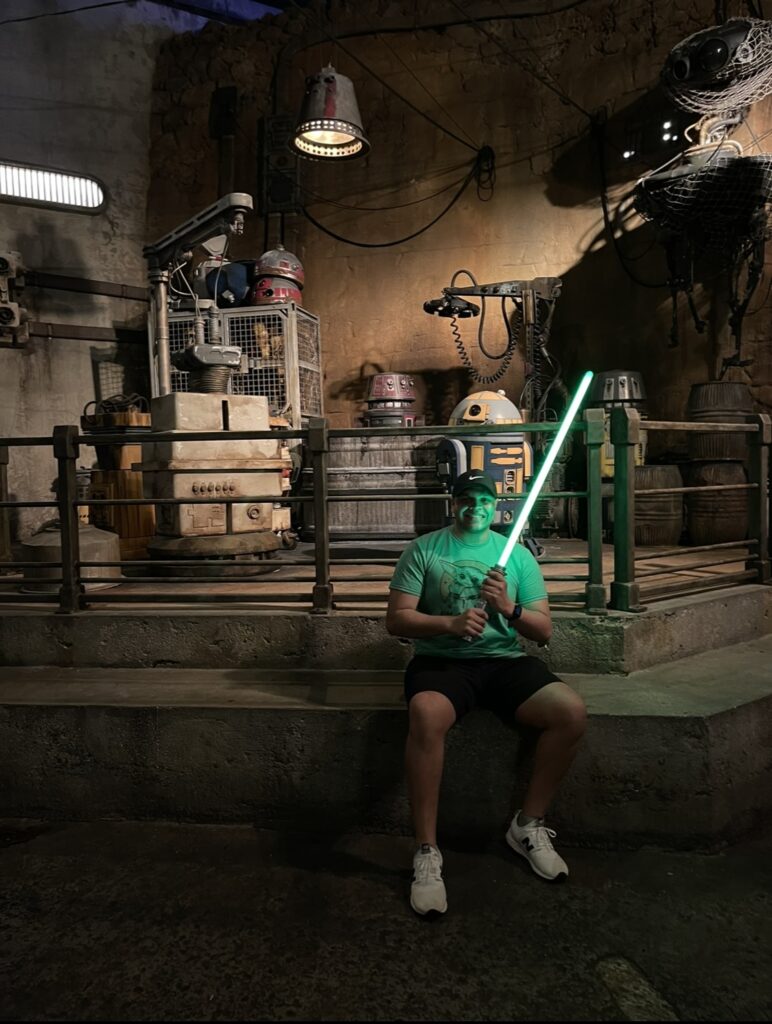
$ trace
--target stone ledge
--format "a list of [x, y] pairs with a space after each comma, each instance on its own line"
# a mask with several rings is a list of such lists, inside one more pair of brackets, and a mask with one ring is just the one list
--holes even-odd
[[[410, 829], [402, 766], [406, 719], [394, 673], [295, 674], [210, 673], [125, 670], [97, 678], [95, 670], [64, 673], [41, 669], [4, 670], [0, 675], [0, 816], [88, 820], [105, 818], [254, 823], [261, 827], [333, 832], [358, 830], [406, 834]], [[618, 847], [652, 844], [676, 848], [709, 849], [738, 837], [772, 816], [772, 692], [769, 669], [772, 636], [622, 678], [573, 676], [569, 681], [585, 696], [590, 714], [589, 733], [551, 814], [551, 822], [573, 843]], [[443, 835], [492, 835], [501, 830], [522, 794], [533, 742], [480, 711], [450, 733], [443, 786], [442, 829]], [[349, 687], [349, 705], [316, 703], [312, 687], [325, 700], [324, 686]]]
[[[255, 668], [382, 669], [385, 665], [400, 670], [411, 657], [412, 644], [386, 634], [383, 612], [336, 611], [326, 616], [285, 609], [248, 609], [238, 606], [212, 606], [196, 610], [157, 606], [152, 608], [124, 607], [119, 610], [96, 610], [67, 615], [37, 610], [5, 608], [0, 619], [0, 666], [123, 667]], [[626, 673], [762, 636], [772, 631], [772, 587], [750, 585], [665, 601], [640, 614], [615, 613], [600, 617], [556, 610], [552, 640], [547, 651], [532, 648], [558, 673]]]

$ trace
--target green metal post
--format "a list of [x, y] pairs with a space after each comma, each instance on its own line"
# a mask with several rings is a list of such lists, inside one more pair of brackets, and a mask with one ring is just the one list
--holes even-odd
[[312, 473], [314, 492], [314, 502], [315, 583], [312, 594], [312, 613], [328, 614], [333, 606], [333, 588], [330, 577], [330, 549], [327, 460], [328, 462], [329, 441], [327, 420], [320, 417], [311, 417], [309, 421], [308, 440], [312, 458]]
[[602, 476], [601, 453], [604, 442], [604, 409], [585, 409], [584, 417], [586, 424], [586, 447], [587, 513], [588, 535], [588, 581], [585, 588], [586, 596], [585, 600], [586, 612], [594, 614], [606, 614], [606, 593], [603, 577], [602, 548]]
[[79, 456], [78, 431], [77, 426], [55, 426], [53, 433], [53, 448], [58, 467], [57, 497], [61, 530], [62, 582], [59, 595], [59, 612], [69, 614], [81, 609], [84, 603], [84, 589], [80, 579], [79, 518], [76, 504], [77, 496], [76, 463]]
[[616, 407], [611, 410], [611, 441], [614, 447], [614, 476], [613, 489], [614, 511], [614, 578], [611, 584], [611, 596], [610, 607], [618, 611], [633, 612], [643, 610], [640, 600], [640, 587], [635, 581], [635, 446], [640, 440], [640, 416], [637, 410], [625, 407]]
[[767, 414], [755, 414], [750, 420], [758, 425], [758, 431], [749, 435], [749, 482], [756, 485], [756, 490], [749, 491], [749, 537], [758, 540], [758, 544], [753, 555], [746, 563], [746, 568], [756, 571], [759, 583], [768, 583], [770, 579], [769, 538], [769, 511], [768, 502], [770, 450], [772, 443], [772, 417]]

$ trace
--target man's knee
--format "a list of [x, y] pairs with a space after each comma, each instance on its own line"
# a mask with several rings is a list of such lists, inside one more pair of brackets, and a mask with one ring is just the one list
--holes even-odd
[[563, 695], [556, 711], [556, 717], [555, 726], [578, 738], [584, 735], [587, 725], [587, 712], [585, 703], [580, 696], [571, 690], [567, 690]]
[[547, 686], [540, 690], [521, 706], [518, 718], [523, 724], [540, 729], [556, 730], [575, 739], [580, 739], [586, 730], [587, 714], [584, 702], [577, 693], [560, 680]]
[[414, 695], [409, 702], [409, 722], [411, 735], [423, 738], [444, 736], [454, 724], [456, 716], [455, 710], [450, 700], [441, 693], [434, 691], [424, 691]]

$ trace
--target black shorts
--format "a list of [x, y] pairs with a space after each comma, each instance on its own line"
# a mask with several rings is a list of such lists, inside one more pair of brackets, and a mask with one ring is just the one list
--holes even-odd
[[516, 657], [457, 659], [417, 655], [407, 666], [405, 674], [405, 695], [407, 702], [419, 692], [434, 691], [445, 695], [454, 706], [457, 721], [476, 707], [488, 708], [509, 724], [514, 724], [516, 711], [522, 703], [543, 687], [559, 680], [540, 659], [527, 655]]

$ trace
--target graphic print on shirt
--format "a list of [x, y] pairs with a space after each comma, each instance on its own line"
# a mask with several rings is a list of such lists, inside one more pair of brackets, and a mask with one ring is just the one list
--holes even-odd
[[442, 559], [441, 563], [443, 570], [439, 584], [439, 591], [442, 604], [440, 615], [458, 615], [475, 604], [479, 597], [480, 589], [487, 573], [486, 567], [477, 561], [464, 561], [452, 562]]

